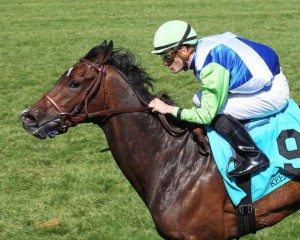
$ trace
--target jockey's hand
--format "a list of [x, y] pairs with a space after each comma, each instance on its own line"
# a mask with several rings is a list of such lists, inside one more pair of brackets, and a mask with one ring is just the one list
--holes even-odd
[[156, 98], [154, 99], [150, 102], [148, 106], [152, 108], [152, 112], [157, 112], [163, 114], [171, 114], [173, 110], [174, 106], [169, 105], [160, 100], [161, 99]]

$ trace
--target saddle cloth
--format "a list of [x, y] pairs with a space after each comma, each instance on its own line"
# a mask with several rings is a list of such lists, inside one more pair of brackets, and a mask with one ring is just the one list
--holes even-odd
[[[291, 180], [300, 173], [300, 111], [298, 106], [291, 98], [286, 107], [280, 112], [269, 117], [249, 122], [245, 126], [251, 136], [257, 145], [270, 159], [270, 165], [266, 168], [251, 173], [251, 179], [252, 199], [253, 203]], [[213, 154], [218, 168], [222, 176], [230, 198], [236, 207], [246, 195], [245, 192], [236, 185], [235, 178], [227, 178], [227, 166], [230, 159], [234, 156], [234, 152], [228, 142], [208, 126], [206, 126], [207, 133]], [[233, 163], [228, 166], [228, 172], [234, 168]]]

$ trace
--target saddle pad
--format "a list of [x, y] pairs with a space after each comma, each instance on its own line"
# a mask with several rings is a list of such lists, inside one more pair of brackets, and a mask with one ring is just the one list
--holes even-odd
[[[254, 202], [258, 200], [271, 192], [289, 181], [295, 176], [293, 173], [299, 174], [300, 168], [300, 111], [298, 106], [291, 98], [287, 106], [280, 112], [275, 115], [265, 118], [249, 122], [245, 125], [256, 144], [270, 159], [270, 166], [254, 172], [252, 174], [251, 186], [252, 190], [252, 201]], [[233, 155], [232, 149], [228, 142], [208, 126], [206, 126], [207, 133], [210, 143], [212, 151], [214, 157], [218, 168], [224, 180], [225, 186], [232, 202], [236, 207], [247, 194], [236, 185], [235, 178], [228, 178], [226, 173], [228, 162]], [[227, 171], [231, 171], [235, 167], [231, 163]]]

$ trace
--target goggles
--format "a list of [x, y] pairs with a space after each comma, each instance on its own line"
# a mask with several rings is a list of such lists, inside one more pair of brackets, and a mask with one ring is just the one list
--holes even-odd
[[174, 59], [176, 55], [176, 51], [175, 53], [174, 50], [170, 50], [172, 51], [168, 51], [164, 52], [161, 54], [160, 55], [163, 61], [168, 62], [172, 62]]

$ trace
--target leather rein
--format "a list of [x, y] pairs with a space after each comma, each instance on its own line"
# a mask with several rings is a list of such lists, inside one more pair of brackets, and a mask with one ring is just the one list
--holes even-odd
[[[98, 72], [97, 76], [85, 91], [81, 97], [79, 103], [74, 108], [71, 112], [64, 112], [61, 108], [53, 99], [47, 92], [43, 96], [58, 112], [60, 116], [59, 122], [60, 126], [57, 133], [65, 133], [69, 127], [75, 126], [81, 122], [87, 121], [91, 121], [92, 119], [102, 117], [101, 125], [103, 126], [109, 116], [116, 114], [125, 113], [147, 112], [151, 112], [152, 108], [148, 107], [132, 108], [124, 108], [109, 110], [106, 109], [108, 103], [107, 90], [105, 82], [106, 70], [104, 65], [99, 66], [92, 62], [82, 57], [79, 61], [84, 63], [93, 68]], [[104, 110], [96, 112], [88, 113], [88, 104], [91, 99], [96, 91], [101, 89], [99, 88], [102, 86], [104, 93]], [[169, 125], [164, 115], [160, 114], [159, 113], [159, 117], [164, 126], [170, 134], [174, 136], [178, 136], [183, 135], [186, 131], [186, 129], [182, 130], [175, 129]], [[147, 105], [139, 96], [135, 90], [128, 81], [126, 77], [122, 72], [118, 70], [120, 74], [124, 77], [127, 82], [135, 92], [140, 101]], [[84, 107], [85, 112], [84, 114], [80, 113]]]

